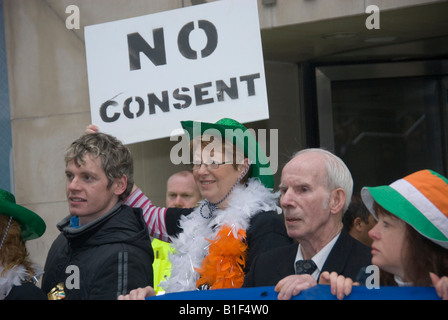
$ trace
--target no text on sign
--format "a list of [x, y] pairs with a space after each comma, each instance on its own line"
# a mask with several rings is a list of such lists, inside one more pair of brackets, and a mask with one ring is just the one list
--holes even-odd
[[214, 122], [227, 116], [244, 123], [269, 118], [262, 50], [256, 0], [226, 0], [143, 16], [100, 24], [86, 27], [85, 31], [87, 62], [92, 123], [99, 125], [102, 131], [115, 135], [125, 143], [131, 143], [167, 137], [180, 127], [180, 120], [194, 120]]

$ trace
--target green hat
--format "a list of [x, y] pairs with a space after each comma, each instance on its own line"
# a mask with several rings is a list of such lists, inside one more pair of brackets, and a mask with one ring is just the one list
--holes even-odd
[[235, 120], [227, 118], [223, 118], [215, 123], [200, 122], [192, 121], [181, 121], [181, 124], [184, 130], [188, 133], [190, 140], [205, 133], [209, 133], [213, 135], [217, 134], [217, 132], [242, 150], [245, 156], [249, 158], [251, 162], [251, 167], [249, 173], [249, 177], [258, 178], [263, 185], [272, 190], [274, 186], [274, 177], [268, 160], [264, 152], [248, 129], [242, 124]]
[[366, 206], [376, 219], [379, 220], [374, 211], [374, 202], [378, 203], [383, 208], [412, 226], [416, 230], [425, 237], [437, 244], [448, 249], [448, 179], [434, 171], [428, 170], [421, 170], [396, 181], [389, 186], [365, 187], [361, 190], [362, 199]]
[[46, 229], [46, 225], [42, 218], [32, 211], [26, 208], [16, 204], [14, 195], [4, 190], [0, 189], [0, 214], [11, 217], [18, 221], [21, 227], [21, 232], [23, 240], [30, 240], [38, 238], [44, 233]]

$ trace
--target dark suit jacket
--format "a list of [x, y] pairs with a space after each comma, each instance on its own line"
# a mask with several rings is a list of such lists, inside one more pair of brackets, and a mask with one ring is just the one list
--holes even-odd
[[[274, 286], [282, 279], [287, 276], [295, 274], [294, 263], [298, 248], [298, 244], [296, 243], [291, 245], [275, 249], [264, 253], [260, 255], [254, 260], [249, 272], [246, 275], [243, 287]], [[347, 277], [354, 279], [358, 276], [360, 269], [371, 264], [371, 249], [353, 238], [348, 233], [344, 227], [340, 235], [323, 266], [322, 271], [336, 272]]]

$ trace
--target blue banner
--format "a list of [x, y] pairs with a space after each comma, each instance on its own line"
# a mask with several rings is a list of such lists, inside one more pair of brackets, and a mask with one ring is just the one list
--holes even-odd
[[[257, 287], [253, 288], [228, 289], [193, 291], [173, 293], [147, 298], [149, 300], [277, 300], [277, 294], [274, 290], [274, 287]], [[440, 299], [433, 287], [392, 287], [386, 286], [379, 289], [369, 289], [363, 286], [354, 286], [350, 295], [344, 298], [344, 300], [438, 300]], [[305, 290], [291, 300], [338, 300], [335, 296], [331, 294], [329, 285], [318, 285], [309, 289]]]

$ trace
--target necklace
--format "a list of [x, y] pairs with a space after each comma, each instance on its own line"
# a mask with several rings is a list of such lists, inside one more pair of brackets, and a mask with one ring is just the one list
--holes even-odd
[[[231, 193], [245, 175], [249, 169], [251, 164], [250, 162], [249, 162], [247, 167], [239, 177], [236, 182], [231, 188], [227, 194], [219, 201], [215, 203], [213, 203], [206, 199], [204, 201], [200, 208], [200, 215], [205, 219], [209, 219], [213, 217], [214, 210], [215, 211], [218, 207], [218, 205], [222, 203]], [[203, 208], [207, 205], [209, 212], [207, 216], [206, 217], [203, 213]]]
[[[223, 226], [230, 227], [234, 234], [229, 241], [238, 237], [238, 230], [248, 230], [250, 223], [252, 217], [263, 211], [276, 210], [277, 206], [278, 194], [264, 187], [262, 183], [256, 178], [250, 178], [246, 183], [237, 185], [227, 200], [227, 206], [219, 209], [211, 219], [205, 219], [199, 214], [200, 205], [195, 209], [193, 213], [182, 218], [179, 224], [183, 231], [178, 236], [172, 239], [172, 244], [176, 249], [176, 253], [170, 256], [170, 260], [172, 264], [171, 275], [162, 285], [166, 292], [173, 292], [195, 290], [197, 286], [196, 282], [202, 275], [196, 270], [201, 268], [204, 259], [208, 254], [213, 246], [211, 242], [216, 243], [217, 247], [221, 245], [221, 240], [228, 237], [228, 232], [221, 230]], [[208, 216], [207, 209], [203, 209], [203, 215]]]

